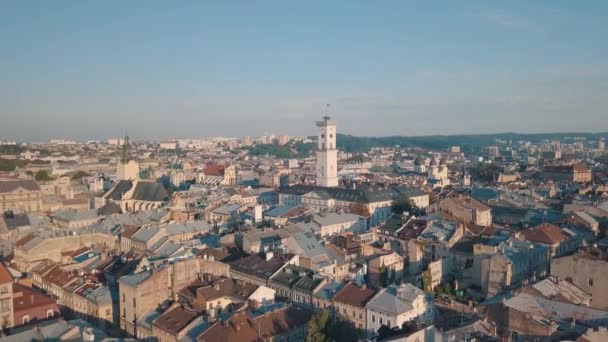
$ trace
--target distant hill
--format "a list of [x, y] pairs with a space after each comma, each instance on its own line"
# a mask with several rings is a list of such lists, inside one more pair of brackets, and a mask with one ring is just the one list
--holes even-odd
[[452, 146], [460, 146], [464, 152], [469, 152], [479, 150], [483, 147], [495, 144], [497, 140], [513, 141], [514, 142], [520, 141], [541, 142], [544, 140], [568, 140], [577, 137], [585, 138], [588, 140], [597, 140], [601, 137], [608, 137], [608, 132], [596, 133], [582, 133], [572, 132], [570, 133], [537, 133], [533, 134], [513, 133], [484, 134], [478, 135], [445, 135], [423, 136], [399, 136], [377, 137], [360, 137], [342, 134], [337, 134], [337, 147], [341, 150], [348, 152], [364, 152], [373, 147], [392, 147], [396, 146], [407, 147], [418, 147], [428, 149], [444, 150]]

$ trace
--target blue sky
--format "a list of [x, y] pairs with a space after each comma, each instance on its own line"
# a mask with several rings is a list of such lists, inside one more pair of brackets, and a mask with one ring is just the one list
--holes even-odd
[[326, 103], [330, 103], [340, 132], [361, 135], [412, 135], [501, 132], [608, 131], [608, 1], [378, 1], [74, 1], [0, 1], [0, 118], [0, 139], [37, 140], [62, 137], [97, 139], [120, 135], [127, 129], [136, 138], [152, 138], [259, 135], [264, 133], [313, 134], [315, 120], [323, 114]]

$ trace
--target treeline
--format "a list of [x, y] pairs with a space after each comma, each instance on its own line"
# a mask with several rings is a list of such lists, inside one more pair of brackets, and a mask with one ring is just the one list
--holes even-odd
[[545, 133], [531, 134], [509, 133], [474, 135], [450, 135], [416, 136], [362, 137], [340, 134], [337, 135], [337, 146], [341, 151], [357, 153], [365, 152], [374, 147], [417, 147], [426, 149], [441, 150], [446, 150], [452, 146], [460, 146], [462, 151], [466, 153], [476, 152], [480, 152], [483, 147], [495, 144], [497, 140], [511, 141], [515, 142], [520, 141], [529, 141], [536, 143], [546, 140], [568, 140], [577, 137], [585, 138], [588, 140], [597, 140], [601, 137], [607, 137], [608, 133]]
[[0, 158], [0, 171], [4, 171], [11, 172], [16, 170], [17, 167], [22, 168], [26, 166], [31, 163], [40, 164], [47, 164], [50, 162], [41, 160], [36, 160], [30, 161], [32, 160], [16, 159], [8, 159]]
[[259, 144], [244, 148], [248, 151], [249, 155], [256, 156], [272, 155], [278, 158], [286, 158], [284, 159], [300, 157], [299, 158], [307, 157], [311, 154], [314, 149], [314, 143], [306, 143], [299, 142], [295, 143], [289, 143], [284, 145], [280, 145], [276, 143], [270, 144]]

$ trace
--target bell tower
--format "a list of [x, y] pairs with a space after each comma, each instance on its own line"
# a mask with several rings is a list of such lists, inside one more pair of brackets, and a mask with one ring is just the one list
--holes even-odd
[[325, 116], [322, 121], [317, 121], [318, 132], [316, 158], [316, 185], [324, 187], [338, 187], [337, 166], [336, 131], [336, 124], [329, 116]]
[[117, 176], [118, 180], [131, 180], [131, 181], [139, 179], [139, 171], [140, 171], [138, 162], [134, 160], [131, 154], [131, 147], [128, 135], [125, 136], [121, 150], [120, 160], [117, 163]]

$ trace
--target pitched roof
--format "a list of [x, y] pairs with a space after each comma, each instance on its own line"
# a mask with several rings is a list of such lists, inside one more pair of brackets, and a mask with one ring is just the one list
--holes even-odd
[[220, 164], [207, 164], [204, 171], [205, 175], [218, 176], [224, 176], [225, 170], [225, 166]]
[[562, 232], [560, 228], [552, 224], [548, 223], [544, 223], [538, 226], [525, 229], [520, 232], [523, 237], [527, 240], [533, 242], [549, 245], [557, 244], [567, 239], [567, 236]]
[[44, 294], [29, 287], [19, 284], [13, 284], [13, 305], [14, 311], [18, 312], [24, 310], [30, 310], [37, 307], [43, 307], [49, 305], [55, 304], [56, 302], [54, 299]]
[[188, 310], [178, 306], [177, 306], [172, 309], [167, 310], [164, 314], [154, 320], [153, 325], [162, 330], [172, 335], [176, 335], [189, 325], [198, 315], [196, 312]]
[[248, 311], [244, 311], [236, 314], [226, 321], [216, 323], [198, 337], [198, 342], [229, 342], [233, 341], [246, 342], [250, 342], [262, 340], [268, 340], [275, 336], [283, 334], [291, 330], [304, 325], [311, 319], [312, 313], [305, 309], [293, 306], [283, 308], [265, 313], [262, 315], [255, 317]]
[[131, 194], [129, 199], [144, 201], [153, 202], [161, 202], [166, 200], [169, 198], [169, 194], [166, 188], [160, 183], [152, 181], [135, 181], [135, 188]]
[[333, 298], [335, 302], [343, 303], [355, 307], [364, 307], [367, 302], [378, 292], [370, 288], [361, 288], [352, 283], [349, 283], [336, 293]]
[[257, 288], [258, 286], [238, 280], [226, 278], [221, 278], [208, 283], [196, 289], [196, 297], [209, 301], [228, 296], [238, 298], [244, 300], [252, 294]]
[[238, 259], [229, 263], [231, 269], [266, 279], [268, 279], [282, 267], [283, 267], [288, 260], [294, 255], [290, 254], [286, 254], [283, 256], [275, 256], [268, 260], [256, 254]]
[[122, 199], [123, 194], [130, 190], [132, 186], [132, 182], [129, 180], [120, 180], [111, 187], [109, 191], [105, 193], [103, 197], [108, 199], [115, 200], [117, 201]]
[[412, 309], [412, 302], [417, 297], [425, 294], [422, 290], [408, 283], [401, 285], [398, 287], [394, 285], [383, 289], [367, 303], [366, 307], [382, 312], [386, 312], [395, 315], [399, 315]]
[[14, 191], [20, 188], [31, 191], [40, 191], [40, 188], [36, 182], [32, 180], [9, 180], [7, 181], [0, 181], [0, 193], [9, 193]]
[[6, 266], [5, 267], [4, 263], [0, 262], [0, 284], [4, 284], [11, 283], [13, 282], [13, 278]]

